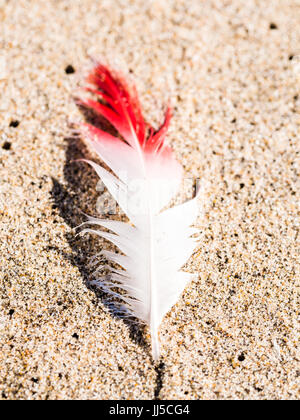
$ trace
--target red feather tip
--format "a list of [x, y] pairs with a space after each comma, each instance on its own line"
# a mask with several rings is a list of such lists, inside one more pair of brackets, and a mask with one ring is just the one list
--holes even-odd
[[[155, 132], [154, 128], [145, 122], [135, 86], [129, 86], [121, 75], [114, 73], [107, 67], [99, 63], [89, 75], [87, 79], [88, 83], [96, 88], [87, 87], [86, 90], [97, 95], [100, 101], [89, 99], [81, 100], [80, 104], [91, 109], [97, 114], [105, 118], [119, 133], [128, 144], [135, 148], [138, 146], [142, 148], [144, 152], [150, 153], [154, 153], [162, 150], [167, 131], [170, 123], [171, 115], [171, 110], [168, 106], [165, 116], [165, 120], [159, 129]], [[113, 141], [115, 137], [92, 125], [88, 124], [83, 124], [93, 135], [100, 140], [102, 136], [108, 140]]]

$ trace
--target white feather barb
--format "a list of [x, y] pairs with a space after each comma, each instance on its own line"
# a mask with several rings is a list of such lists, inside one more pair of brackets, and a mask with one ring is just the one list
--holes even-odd
[[[162, 212], [179, 190], [182, 179], [182, 168], [175, 158], [172, 151], [164, 142], [170, 118], [170, 110], [167, 111], [165, 122], [156, 133], [144, 121], [135, 90], [131, 87], [130, 93], [125, 81], [119, 76], [113, 75], [111, 71], [102, 65], [98, 65], [87, 80], [97, 88], [89, 89], [98, 95], [102, 102], [90, 100], [81, 101], [81, 105], [91, 108], [109, 121], [122, 136], [122, 139], [111, 135], [90, 124], [82, 124], [82, 131], [88, 143], [115, 175], [93, 162], [87, 161], [93, 168], [133, 225], [113, 220], [88, 217], [86, 224], [98, 226], [107, 230], [100, 230], [85, 228], [81, 233], [94, 233], [109, 241], [118, 247], [122, 254], [103, 250], [102, 255], [112, 262], [119, 265], [121, 269], [110, 268], [112, 273], [97, 280], [97, 284], [111, 296], [120, 298], [129, 313], [148, 325], [151, 331], [153, 360], [158, 360], [160, 356], [158, 330], [163, 317], [178, 300], [192, 275], [180, 270], [194, 252], [197, 240], [192, 236], [198, 231], [191, 227], [197, 218], [198, 211], [197, 198], [191, 200]], [[122, 289], [126, 294], [116, 292], [116, 288]]]

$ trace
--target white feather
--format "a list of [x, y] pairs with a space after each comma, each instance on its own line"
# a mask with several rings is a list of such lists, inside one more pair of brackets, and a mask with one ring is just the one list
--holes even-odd
[[[180, 270], [190, 257], [196, 246], [196, 240], [191, 236], [198, 231], [190, 227], [197, 219], [198, 207], [196, 198], [160, 213], [161, 208], [165, 206], [175, 193], [174, 180], [170, 180], [167, 173], [160, 178], [148, 176], [144, 179], [139, 178], [136, 183], [139, 187], [134, 191], [130, 191], [130, 183], [134, 181], [128, 174], [129, 182], [125, 183], [108, 172], [94, 162], [88, 161], [94, 168], [101, 179], [120, 206], [135, 226], [118, 221], [88, 217], [88, 223], [100, 226], [111, 231], [112, 233], [100, 230], [84, 229], [82, 233], [94, 233], [108, 240], [119, 248], [124, 255], [113, 253], [107, 251], [103, 253], [108, 259], [122, 267], [125, 271], [112, 271], [109, 289], [104, 279], [100, 282], [107, 292], [112, 293], [111, 287], [120, 287], [127, 292], [126, 298], [123, 294], [113, 293], [125, 302], [126, 307], [132, 315], [149, 325], [152, 339], [152, 352], [154, 360], [158, 359], [160, 355], [158, 328], [164, 316], [176, 302], [187, 284], [191, 279], [192, 275]], [[161, 182], [167, 181], [162, 195], [157, 180]], [[112, 169], [119, 172], [115, 164]]]
[[[106, 95], [105, 99], [111, 105], [111, 109], [92, 101], [87, 101], [87, 106], [91, 107], [110, 121], [125, 138], [125, 142], [89, 125], [84, 125], [83, 130], [90, 145], [115, 175], [93, 162], [86, 161], [91, 165], [133, 225], [113, 220], [105, 220], [89, 217], [86, 224], [99, 226], [107, 230], [84, 229], [82, 233], [95, 233], [117, 246], [122, 254], [105, 251], [101, 253], [110, 261], [119, 265], [121, 269], [111, 269], [111, 275], [97, 279], [96, 283], [107, 293], [122, 300], [127, 312], [148, 325], [151, 331], [153, 360], [157, 360], [160, 356], [158, 329], [164, 316], [178, 300], [187, 283], [191, 280], [192, 275], [180, 270], [194, 252], [197, 240], [192, 235], [197, 232], [192, 226], [198, 215], [197, 197], [185, 203], [162, 212], [179, 190], [182, 179], [182, 167], [176, 160], [171, 150], [163, 142], [170, 117], [168, 110], [164, 124], [156, 135], [150, 134], [147, 141], [145, 126], [141, 113], [134, 115], [139, 106], [136, 97], [130, 98], [123, 82], [115, 79], [107, 69], [100, 65], [92, 75], [91, 79]], [[122, 288], [125, 294], [115, 292], [117, 288]]]

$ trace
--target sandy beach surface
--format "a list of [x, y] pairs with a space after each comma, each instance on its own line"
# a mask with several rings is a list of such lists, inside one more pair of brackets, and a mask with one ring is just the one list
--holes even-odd
[[[298, 399], [300, 386], [299, 321], [299, 232], [300, 24], [300, 2], [296, 0], [152, 0], [88, 0], [58, 1], [0, 0], [0, 376], [0, 399]], [[152, 364], [149, 332], [146, 328], [125, 322], [112, 314], [105, 304], [103, 295], [89, 285], [95, 267], [88, 266], [91, 257], [108, 245], [94, 236], [76, 237], [74, 227], [84, 220], [83, 212], [94, 215], [98, 197], [96, 176], [86, 165], [72, 160], [90, 155], [81, 139], [71, 134], [70, 123], [84, 119], [74, 100], [87, 69], [91, 67], [91, 58], [101, 59], [123, 72], [136, 83], [147, 120], [157, 126], [162, 120], [166, 103], [170, 99], [174, 112], [168, 139], [185, 170], [186, 178], [200, 178], [202, 207], [197, 225], [200, 230], [200, 245], [185, 269], [197, 274], [163, 322], [160, 331], [162, 358], [159, 367]]]

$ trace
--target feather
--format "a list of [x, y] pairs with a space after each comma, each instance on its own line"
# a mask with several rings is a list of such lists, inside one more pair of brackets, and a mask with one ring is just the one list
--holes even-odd
[[[151, 333], [153, 359], [157, 360], [160, 356], [158, 329], [163, 317], [177, 301], [192, 275], [180, 270], [195, 250], [197, 240], [192, 236], [197, 230], [191, 227], [196, 219], [198, 210], [196, 197], [178, 206], [162, 211], [179, 190], [182, 180], [182, 167], [177, 161], [171, 148], [166, 145], [165, 140], [171, 117], [171, 109], [167, 108], [164, 122], [156, 132], [144, 120], [136, 91], [133, 85], [129, 87], [122, 76], [118, 75], [99, 63], [91, 73], [87, 80], [92, 87], [85, 89], [97, 96], [98, 100], [86, 99], [79, 102], [108, 121], [120, 135], [115, 136], [91, 124], [85, 123], [81, 124], [81, 130], [87, 142], [111, 170], [114, 175], [95, 163], [87, 161], [95, 170], [113, 197], [130, 220], [131, 224], [107, 219], [89, 218], [84, 224], [96, 225], [106, 230], [83, 229], [82, 233], [94, 233], [106, 239], [118, 247], [123, 254], [105, 251], [101, 253], [109, 260], [122, 268], [120, 269], [111, 268], [110, 276], [105, 276], [97, 280], [97, 284], [106, 292], [121, 299], [124, 303], [123, 310], [148, 325]], [[116, 288], [123, 289], [125, 293], [116, 293]]]

